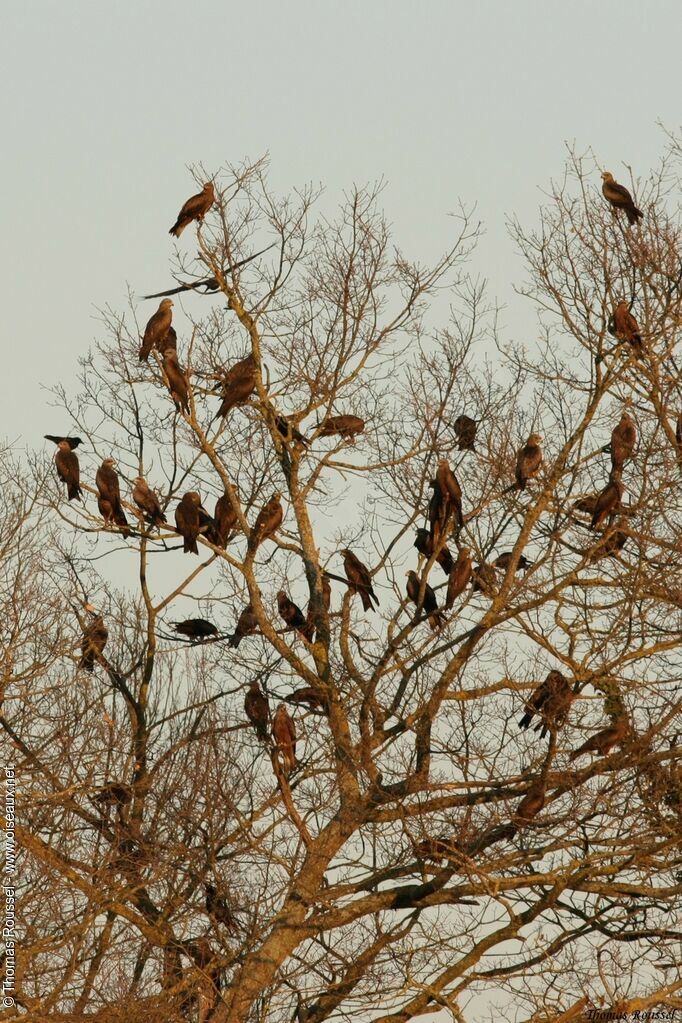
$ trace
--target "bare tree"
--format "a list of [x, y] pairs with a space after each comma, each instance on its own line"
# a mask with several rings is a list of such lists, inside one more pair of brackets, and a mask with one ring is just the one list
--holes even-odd
[[[162, 337], [144, 362], [137, 356], [146, 321], [105, 312], [106, 339], [82, 360], [81, 392], [55, 396], [78, 432], [82, 501], [70, 500], [45, 460], [35, 462], [45, 541], [41, 572], [52, 588], [40, 641], [49, 650], [24, 686], [10, 672], [4, 727], [16, 744], [22, 794], [20, 841], [26, 852], [20, 902], [24, 932], [18, 1003], [36, 1019], [256, 1021], [407, 1020], [440, 1010], [457, 1020], [480, 1018], [494, 1002], [496, 1019], [584, 1019], [591, 1005], [616, 1012], [680, 1004], [681, 782], [678, 750], [682, 632], [680, 375], [674, 356], [681, 320], [680, 224], [674, 204], [675, 140], [651, 178], [627, 182], [645, 216], [632, 226], [602, 198], [596, 161], [571, 153], [562, 182], [551, 187], [537, 227], [510, 225], [528, 270], [524, 294], [538, 309], [538, 340], [523, 345], [501, 338], [486, 287], [466, 271], [479, 228], [465, 208], [454, 217], [451, 249], [428, 265], [411, 261], [392, 245], [376, 188], [352, 189], [334, 215], [314, 215], [319, 196], [311, 189], [276, 198], [262, 162], [215, 174], [216, 206], [181, 238], [174, 271], [187, 288], [174, 356], [164, 358]], [[121, 514], [108, 513], [99, 466], [110, 457], [120, 482]], [[159, 499], [149, 514], [131, 490], [140, 476]], [[636, 325], [627, 332], [614, 312], [622, 301]]]

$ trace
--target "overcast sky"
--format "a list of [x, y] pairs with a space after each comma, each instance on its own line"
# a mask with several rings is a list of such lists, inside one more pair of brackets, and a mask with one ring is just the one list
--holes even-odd
[[[137, 294], [166, 286], [173, 244], [167, 233], [181, 203], [193, 190], [187, 165], [202, 162], [211, 172], [225, 162], [271, 153], [273, 183], [281, 190], [310, 181], [326, 185], [326, 202], [335, 204], [345, 186], [386, 178], [385, 207], [405, 254], [426, 261], [448, 242], [453, 223], [446, 217], [460, 199], [476, 205], [487, 231], [476, 262], [501, 300], [515, 302], [509, 284], [522, 275], [503, 227], [506, 213], [534, 218], [542, 187], [561, 172], [566, 141], [574, 141], [618, 175], [625, 161], [643, 175], [659, 158], [665, 142], [657, 120], [674, 129], [680, 110], [680, 4], [673, 2], [637, 3], [459, 2], [275, 2], [247, 3], [211, 2], [33, 2], [4, 7], [2, 194], [4, 198], [2, 260], [5, 399], [0, 434], [30, 446], [46, 431], [59, 432], [70, 425], [48, 409], [44, 386], [58, 379], [72, 387], [78, 358], [100, 331], [96, 309], [106, 304], [124, 310], [128, 284]], [[517, 326], [527, 311], [509, 308], [509, 324]], [[154, 307], [147, 302], [137, 313], [144, 324]]]

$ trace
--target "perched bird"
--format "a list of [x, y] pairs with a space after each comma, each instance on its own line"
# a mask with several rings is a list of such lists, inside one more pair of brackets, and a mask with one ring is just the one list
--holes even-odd
[[167, 339], [172, 323], [172, 311], [173, 301], [167, 298], [162, 300], [157, 310], [148, 321], [146, 325], [139, 354], [139, 361], [147, 361], [152, 348], [156, 347], [162, 352], [166, 346], [163, 344]]
[[339, 552], [344, 558], [344, 568], [350, 594], [360, 594], [364, 611], [374, 610], [374, 604], [379, 607], [379, 601], [373, 589], [370, 573], [366, 566], [359, 560], [353, 552], [348, 549], [343, 549]]
[[612, 466], [612, 470], [619, 470], [623, 468], [625, 462], [632, 457], [637, 439], [637, 433], [634, 421], [627, 411], [623, 411], [619, 422], [612, 432], [610, 448]]
[[543, 460], [543, 454], [541, 446], [542, 436], [533, 432], [528, 438], [526, 444], [518, 450], [515, 472], [516, 483], [518, 490], [525, 490], [527, 481], [537, 475]]
[[218, 629], [214, 624], [204, 619], [198, 618], [193, 618], [177, 622], [171, 623], [176, 632], [193, 640], [199, 640], [204, 639], [218, 635]]
[[463, 851], [459, 843], [456, 839], [448, 838], [443, 836], [438, 838], [430, 838], [423, 840], [416, 845], [414, 849], [415, 855], [423, 859], [428, 859], [438, 861], [445, 859], [461, 859]]
[[446, 459], [442, 458], [438, 462], [438, 467], [436, 475], [436, 481], [440, 489], [445, 506], [444, 512], [446, 524], [452, 516], [459, 530], [464, 524], [462, 513], [462, 494], [460, 486]]
[[598, 495], [589, 495], [578, 500], [573, 504], [572, 509], [592, 516], [594, 512], [598, 497]]
[[250, 534], [248, 544], [250, 550], [254, 550], [265, 540], [272, 537], [283, 521], [284, 514], [280, 499], [282, 493], [276, 492], [270, 500], [261, 508]]
[[231, 536], [231, 532], [238, 527], [238, 521], [237, 514], [233, 507], [228, 494], [224, 493], [216, 502], [214, 517], [214, 525], [217, 538], [216, 545], [225, 548]]
[[[194, 282], [182, 283], [176, 287], [163, 292], [142, 296], [146, 300], [170, 296], [192, 290], [202, 289], [204, 293], [210, 294], [216, 292], [220, 287], [220, 283], [216, 277], [210, 277]], [[235, 270], [249, 263], [273, 247], [275, 243], [258, 252], [226, 267], [223, 273], [231, 273]]]
[[88, 604], [85, 609], [92, 615], [92, 620], [83, 630], [81, 646], [82, 655], [79, 662], [79, 669], [84, 669], [93, 674], [95, 661], [100, 659], [108, 639], [108, 630], [105, 625], [102, 615], [97, 612]]
[[311, 710], [326, 710], [327, 706], [327, 701], [318, 690], [311, 686], [307, 686], [298, 689], [293, 692], [286, 698], [289, 703], [293, 703], [297, 705], [302, 704], [306, 706]]
[[632, 349], [636, 358], [641, 358], [644, 352], [643, 341], [637, 321], [631, 312], [628, 302], [623, 299], [615, 308], [613, 312], [614, 335], [620, 340], [628, 343]]
[[617, 183], [610, 172], [606, 171], [601, 173], [603, 183], [602, 188], [603, 195], [615, 210], [624, 210], [626, 214], [629, 224], [635, 224], [643, 215], [641, 211], [636, 207], [629, 191], [623, 186]]
[[437, 479], [432, 479], [428, 485], [433, 491], [432, 497], [430, 499], [427, 513], [430, 527], [430, 533], [431, 539], [434, 544], [439, 540], [441, 533], [445, 530], [447, 519], [447, 502]]
[[177, 530], [183, 537], [184, 541], [183, 549], [185, 553], [193, 553], [198, 555], [198, 547], [196, 541], [200, 531], [200, 518], [201, 498], [199, 492], [187, 492], [175, 508], [175, 519]]
[[364, 431], [365, 427], [365, 422], [362, 418], [351, 415], [339, 415], [327, 417], [317, 426], [320, 430], [320, 436], [330, 436], [338, 434], [345, 439], [350, 439]]
[[170, 394], [177, 408], [181, 408], [185, 414], [189, 414], [189, 404], [188, 400], [189, 392], [187, 379], [178, 362], [177, 352], [172, 348], [166, 348], [163, 354], [163, 368], [167, 381]]
[[494, 596], [497, 586], [497, 579], [495, 570], [492, 565], [482, 561], [480, 564], [473, 567], [471, 576], [472, 590], [474, 593], [481, 592], [490, 597]]
[[50, 435], [44, 435], [44, 439], [47, 439], [58, 445], [63, 442], [67, 443], [70, 450], [74, 450], [84, 441], [79, 437], [74, 437]]
[[[418, 552], [428, 559], [433, 555], [434, 549], [434, 544], [429, 531], [425, 528], [418, 528], [414, 546]], [[436, 557], [436, 561], [446, 574], [449, 575], [452, 569], [454, 563], [450, 552], [446, 546], [443, 546]]]
[[223, 400], [215, 417], [225, 417], [234, 407], [245, 403], [256, 389], [256, 362], [254, 356], [251, 354], [232, 365], [222, 378], [222, 390]]
[[258, 628], [258, 623], [250, 602], [242, 611], [236, 625], [235, 630], [229, 640], [229, 646], [233, 648], [237, 648], [243, 638], [256, 632]]
[[411, 570], [406, 573], [408, 577], [407, 588], [407, 596], [417, 607], [418, 612], [421, 610], [429, 616], [428, 621], [433, 631], [438, 631], [444, 626], [444, 619], [442, 613], [437, 610], [437, 599], [434, 591], [427, 583], [424, 592], [423, 601], [420, 605], [419, 597], [421, 582], [415, 571]]
[[159, 526], [166, 521], [166, 517], [162, 510], [157, 496], [149, 487], [143, 476], [137, 476], [135, 479], [135, 484], [132, 491], [132, 497], [134, 502], [141, 511], [150, 524]]
[[[492, 564], [497, 568], [501, 570], [506, 571], [511, 563], [512, 557], [512, 552], [503, 552]], [[516, 571], [524, 571], [531, 568], [534, 563], [525, 558], [525, 557], [522, 553], [519, 557], [517, 562]]]
[[614, 516], [620, 507], [624, 489], [622, 483], [620, 470], [613, 469], [607, 486], [597, 495], [589, 529], [595, 530], [606, 519]]
[[130, 803], [132, 799], [132, 788], [128, 785], [117, 783], [109, 783], [101, 789], [97, 794], [92, 797], [94, 801], [103, 805], [112, 805], [121, 808]]
[[477, 430], [477, 421], [463, 414], [457, 417], [453, 424], [453, 428], [458, 441], [458, 448], [460, 451], [465, 450], [475, 451], [475, 441]]
[[612, 528], [608, 529], [602, 537], [590, 556], [589, 560], [593, 562], [605, 557], [617, 557], [624, 547], [630, 538], [630, 534], [627, 530], [627, 524], [625, 519], [619, 519]]
[[208, 541], [216, 546], [223, 546], [220, 534], [213, 518], [201, 504], [198, 509], [199, 513], [199, 533], [205, 537]]
[[277, 600], [279, 612], [281, 617], [290, 629], [295, 629], [308, 640], [312, 642], [312, 630], [310, 624], [300, 609], [287, 595], [282, 589], [277, 594]]
[[55, 457], [55, 465], [58, 477], [67, 487], [67, 495], [69, 501], [83, 497], [80, 485], [80, 471], [78, 458], [73, 450], [69, 438], [58, 441]]
[[275, 415], [275, 426], [278, 432], [286, 442], [300, 444], [306, 447], [309, 442], [295, 426], [282, 414]]
[[184, 230], [193, 221], [203, 222], [204, 217], [215, 201], [215, 192], [213, 182], [209, 181], [203, 187], [201, 192], [189, 198], [182, 207], [175, 223], [168, 233], [178, 238]]
[[622, 716], [612, 721], [612, 725], [596, 733], [589, 738], [576, 750], [571, 753], [569, 760], [573, 761], [588, 752], [595, 752], [602, 756], [606, 756], [613, 747], [621, 743], [629, 731], [629, 725], [626, 717]]
[[105, 458], [96, 474], [96, 484], [98, 492], [98, 508], [105, 522], [117, 525], [125, 537], [130, 536], [130, 531], [127, 518], [123, 509], [120, 496], [120, 486], [117, 472], [114, 467], [115, 463], [113, 458]]
[[218, 895], [216, 887], [207, 882], [204, 885], [206, 896], [205, 901], [206, 911], [211, 918], [220, 923], [229, 931], [234, 931], [237, 927], [237, 921], [228, 904], [225, 898]]
[[268, 701], [261, 689], [258, 681], [254, 679], [249, 684], [249, 688], [244, 700], [244, 710], [247, 718], [255, 730], [258, 737], [264, 743], [268, 744], [271, 715]]
[[272, 734], [275, 741], [276, 749], [281, 756], [281, 763], [286, 776], [297, 766], [296, 755], [296, 745], [297, 737], [294, 723], [284, 704], [280, 704], [274, 716], [272, 727]]
[[545, 783], [542, 781], [536, 781], [530, 787], [518, 805], [515, 812], [515, 816], [522, 819], [527, 820], [534, 818], [543, 808], [545, 804]]
[[448, 610], [452, 607], [456, 598], [463, 593], [471, 578], [472, 574], [472, 561], [469, 548], [464, 547], [460, 549], [457, 559], [454, 563], [449, 575], [445, 607]]
[[540, 721], [533, 729], [541, 732], [541, 738], [545, 736], [548, 730], [554, 732], [565, 723], [574, 695], [570, 684], [563, 674], [555, 669], [548, 673], [546, 678], [533, 692], [525, 705], [525, 713], [519, 722], [519, 728], [527, 729], [536, 714], [540, 716]]

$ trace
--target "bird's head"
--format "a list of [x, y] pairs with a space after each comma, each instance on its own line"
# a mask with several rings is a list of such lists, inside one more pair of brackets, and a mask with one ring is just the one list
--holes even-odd
[[610, 183], [614, 181], [613, 175], [607, 171], [601, 171], [601, 177], [604, 182]]
[[461, 549], [460, 547], [459, 555], [462, 557], [469, 557], [471, 552], [469, 547], [463, 547]]
[[535, 445], [540, 444], [543, 440], [543, 436], [537, 433], [532, 433], [528, 438], [527, 444], [531, 445]]
[[165, 310], [170, 309], [174, 304], [170, 298], [166, 298], [161, 301], [159, 308], [161, 310]]
[[103, 467], [112, 468], [116, 465], [115, 460], [110, 457], [103, 460], [102, 465]]

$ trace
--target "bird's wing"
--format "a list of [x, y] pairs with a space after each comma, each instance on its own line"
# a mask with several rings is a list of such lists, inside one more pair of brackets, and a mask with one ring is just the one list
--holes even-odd
[[[212, 292], [217, 290], [219, 286], [218, 280], [214, 277], [210, 277], [196, 282], [189, 282], [183, 283], [177, 287], [169, 290], [158, 293], [143, 296], [144, 300], [156, 298], [166, 297], [184, 292], [190, 290], [195, 290], [201, 288], [205, 288], [207, 292]], [[224, 272], [231, 273], [252, 261], [271, 249], [275, 243], [271, 243], [273, 244], [254, 254], [226, 267]]]

